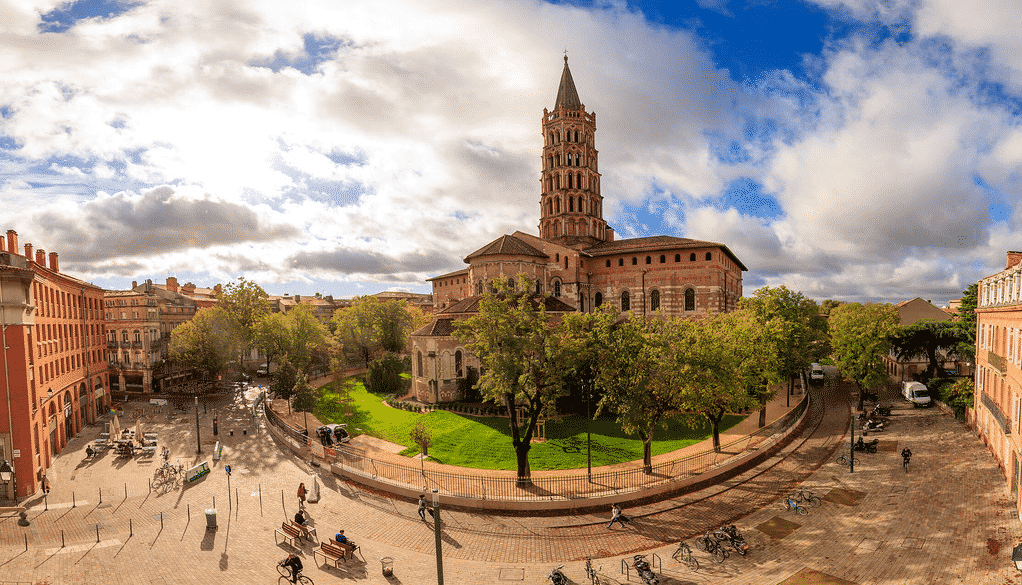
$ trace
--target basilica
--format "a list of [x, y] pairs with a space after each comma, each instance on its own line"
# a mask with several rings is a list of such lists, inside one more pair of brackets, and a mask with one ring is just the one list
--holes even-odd
[[595, 138], [596, 112], [587, 112], [578, 95], [566, 57], [553, 110], [544, 109], [542, 117], [543, 139], [539, 227], [537, 235], [520, 232], [501, 236], [465, 257], [466, 268], [431, 278], [433, 287], [434, 321], [412, 333], [412, 391], [421, 402], [435, 403], [460, 399], [473, 370], [479, 365], [453, 334], [453, 321], [476, 313], [481, 296], [492, 288], [493, 280], [508, 281], [523, 273], [534, 282], [549, 314], [589, 310], [609, 302], [625, 312], [690, 317], [732, 311], [742, 295], [742, 272], [748, 269], [724, 244], [663, 235], [629, 239], [615, 239], [614, 231], [603, 218], [603, 200]]

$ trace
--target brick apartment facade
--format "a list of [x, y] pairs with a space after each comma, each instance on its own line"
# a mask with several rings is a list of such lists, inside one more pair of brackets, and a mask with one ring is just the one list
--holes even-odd
[[9, 484], [0, 482], [0, 500], [30, 495], [38, 489], [42, 475], [69, 440], [81, 431], [83, 425], [92, 423], [110, 407], [108, 363], [102, 289], [60, 272], [58, 255], [26, 244], [20, 254], [17, 232], [8, 229], [5, 244], [0, 246], [0, 306], [3, 358], [0, 362], [0, 457], [13, 464], [15, 478]]
[[522, 272], [536, 283], [536, 293], [554, 298], [563, 309], [587, 311], [606, 303], [636, 314], [660, 314], [685, 317], [699, 317], [733, 310], [742, 296], [742, 273], [748, 269], [724, 244], [667, 236], [615, 240], [614, 231], [604, 220], [597, 151], [595, 147], [596, 114], [588, 111], [580, 101], [566, 58], [553, 111], [544, 109], [541, 121], [544, 144], [541, 156], [539, 236], [520, 232], [502, 236], [464, 258], [469, 267], [428, 279], [433, 283], [434, 322], [412, 333], [413, 367], [412, 391], [424, 403], [460, 399], [458, 385], [469, 367], [479, 367], [475, 360], [452, 335], [452, 320], [470, 316], [478, 298], [497, 281], [509, 282]]
[[976, 365], [975, 392], [972, 424], [993, 454], [1009, 482], [1017, 510], [1022, 511], [1022, 503], [1019, 499], [1019, 486], [1022, 479], [1022, 443], [1020, 439], [1022, 410], [1022, 314], [1022, 253], [1008, 251], [1005, 270], [983, 279], [979, 283], [976, 314], [977, 318]]

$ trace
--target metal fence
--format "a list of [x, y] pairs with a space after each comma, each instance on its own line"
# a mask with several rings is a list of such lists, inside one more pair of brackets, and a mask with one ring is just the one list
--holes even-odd
[[[688, 479], [755, 453], [765, 441], [787, 430], [800, 418], [809, 403], [806, 395], [798, 405], [783, 417], [747, 436], [722, 444], [719, 451], [711, 449], [674, 459], [654, 463], [649, 474], [639, 463], [633, 468], [592, 473], [550, 474], [533, 474], [528, 485], [520, 485], [514, 472], [453, 473], [419, 466], [375, 459], [364, 450], [342, 445], [337, 448], [324, 448], [325, 455], [347, 474], [365, 477], [417, 490], [437, 489], [441, 494], [478, 499], [516, 501], [565, 500], [599, 497], [632, 492]], [[282, 430], [289, 439], [300, 445], [311, 445], [301, 431], [287, 425], [267, 405], [263, 405], [268, 420]]]

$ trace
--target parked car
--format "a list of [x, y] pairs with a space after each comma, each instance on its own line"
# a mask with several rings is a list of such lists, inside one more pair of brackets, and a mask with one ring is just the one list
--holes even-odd
[[256, 373], [257, 376], [265, 376], [269, 375], [269, 371], [266, 367], [262, 367], [257, 370]]
[[824, 371], [822, 366], [818, 363], [812, 363], [810, 367], [810, 373], [809, 378], [810, 384], [817, 385], [821, 385], [824, 383], [825, 377]]
[[317, 435], [321, 440], [324, 445], [329, 445], [335, 443], [345, 443], [350, 441], [350, 436], [346, 428], [347, 424], [329, 424], [318, 427], [317, 431]]
[[903, 382], [903, 395], [905, 399], [912, 403], [914, 407], [926, 406], [930, 406], [931, 402], [927, 387], [921, 383], [917, 382]]

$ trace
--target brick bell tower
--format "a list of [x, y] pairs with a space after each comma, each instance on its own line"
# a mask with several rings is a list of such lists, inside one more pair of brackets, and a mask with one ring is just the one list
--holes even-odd
[[600, 175], [598, 171], [598, 154], [595, 148], [596, 115], [586, 111], [578, 96], [565, 56], [563, 70], [553, 111], [544, 108], [542, 123], [544, 146], [542, 154], [540, 238], [566, 246], [587, 247], [613, 238], [602, 216], [602, 196], [600, 192]]

